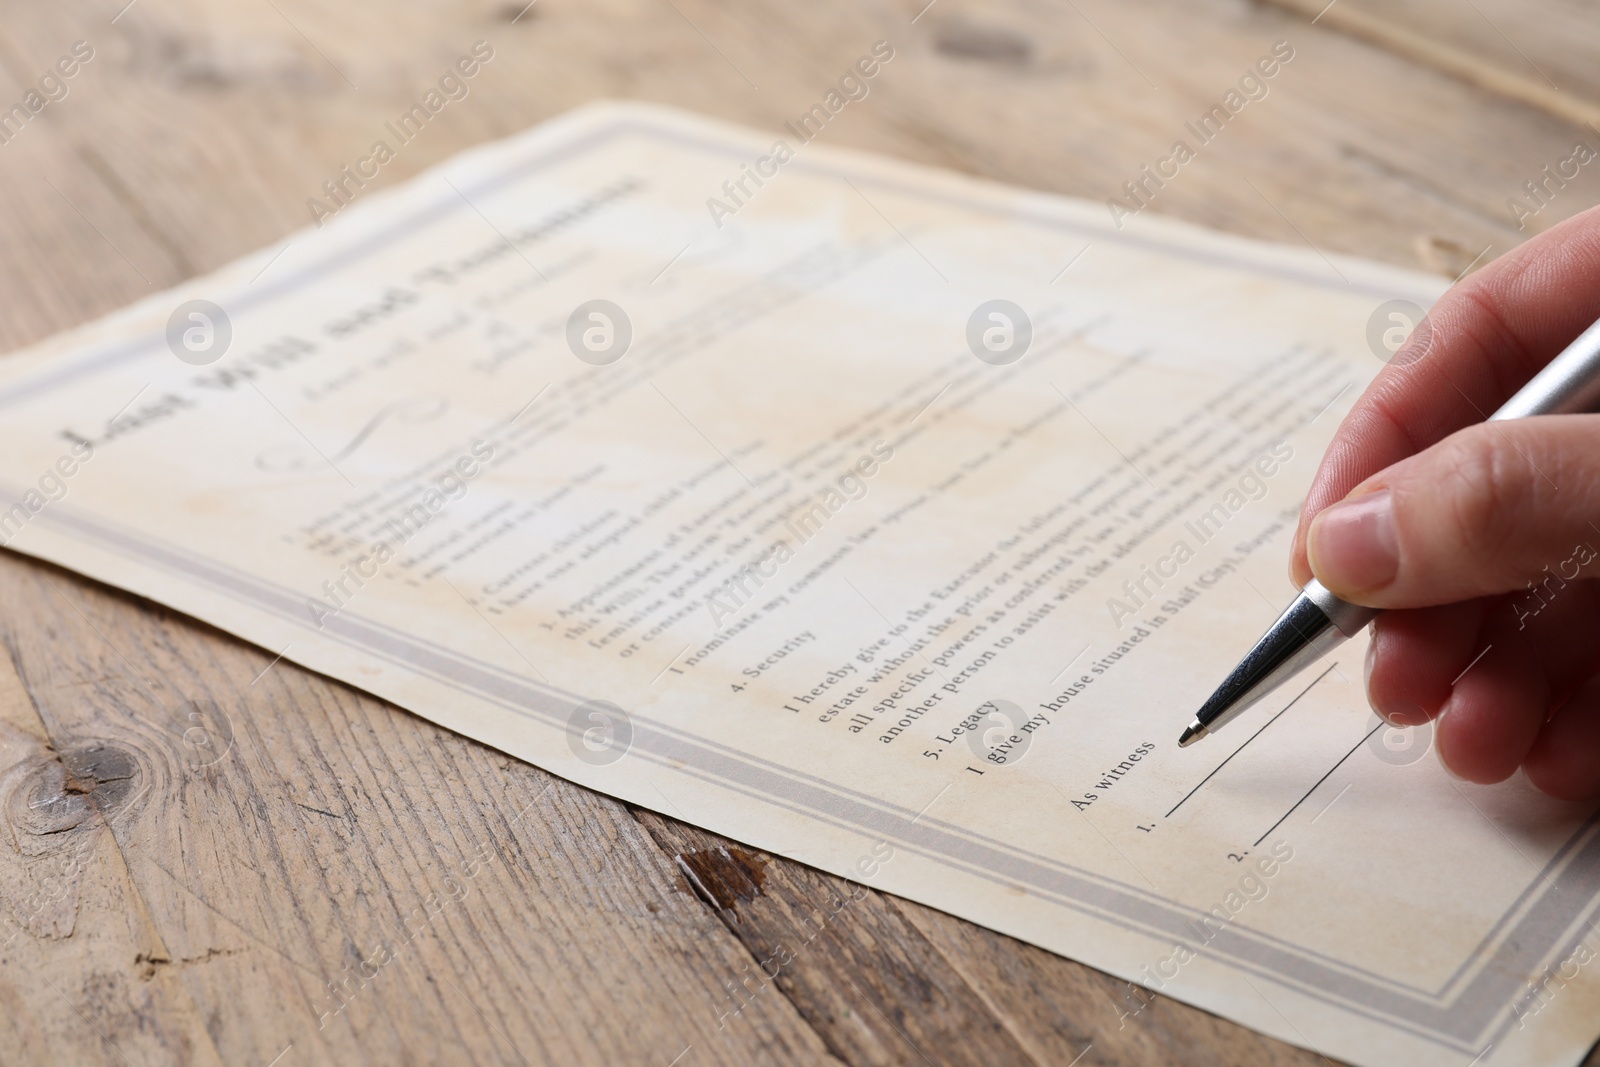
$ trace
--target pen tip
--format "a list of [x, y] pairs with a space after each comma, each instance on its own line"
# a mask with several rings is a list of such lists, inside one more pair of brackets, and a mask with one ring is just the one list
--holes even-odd
[[1208, 735], [1208, 729], [1197, 720], [1184, 730], [1179, 739], [1179, 748], [1186, 747]]

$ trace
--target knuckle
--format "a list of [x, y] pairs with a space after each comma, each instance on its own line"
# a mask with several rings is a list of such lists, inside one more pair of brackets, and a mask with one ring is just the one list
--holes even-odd
[[1527, 518], [1535, 493], [1525, 461], [1486, 425], [1456, 434], [1445, 441], [1440, 463], [1425, 475], [1435, 482], [1442, 505], [1438, 518], [1445, 527], [1441, 532], [1470, 559], [1487, 562], [1507, 559], [1505, 550]]

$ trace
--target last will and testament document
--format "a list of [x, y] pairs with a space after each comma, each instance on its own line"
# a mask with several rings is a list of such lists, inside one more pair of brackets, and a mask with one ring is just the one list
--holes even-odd
[[[1284, 568], [1295, 513], [1324, 444], [1379, 362], [1368, 329], [1388, 301], [1431, 302], [1440, 280], [1141, 216], [1115, 226], [1102, 208], [761, 134], [651, 107], [599, 105], [461, 156], [393, 191], [359, 195], [324, 227], [0, 363], [0, 534], [9, 546], [148, 597], [592, 788], [941, 909], [1099, 967], [1129, 982], [1091, 1029], [1136, 1025], [1154, 990], [1355, 1064], [1575, 1064], [1600, 1030], [1595, 934], [1600, 842], [1592, 812], [1541, 797], [1520, 779], [1491, 789], [1453, 782], [1428, 751], [1428, 734], [1382, 728], [1364, 702], [1359, 640], [1201, 746], [1180, 752], [1174, 739], [1211, 687], [1293, 596]], [[708, 1026], [738, 1005], [707, 1004]]]

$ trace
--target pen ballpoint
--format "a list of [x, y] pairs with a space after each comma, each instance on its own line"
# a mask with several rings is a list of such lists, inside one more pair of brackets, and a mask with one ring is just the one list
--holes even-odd
[[[1178, 740], [1183, 748], [1214, 732], [1360, 630], [1380, 614], [1379, 609], [1346, 603], [1313, 578], [1285, 611], [1203, 705]], [[1599, 321], [1587, 329], [1489, 418], [1489, 422], [1539, 415], [1587, 412], [1600, 407], [1600, 325]]]

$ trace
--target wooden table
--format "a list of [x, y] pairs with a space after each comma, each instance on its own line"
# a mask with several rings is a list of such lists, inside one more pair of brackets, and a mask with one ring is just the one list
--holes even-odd
[[[0, 554], [0, 896], [0, 1059], [7, 1063], [275, 1065], [439, 1062], [678, 1065], [777, 1063], [1312, 1064], [1322, 1059], [1166, 999], [1124, 1020], [1124, 983], [977, 926], [865, 889], [769, 983], [758, 969], [852, 887], [838, 879], [582, 789], [161, 608], [50, 567]], [[1581, 140], [1600, 147], [1596, 12], [1569, 0], [1271, 0], [937, 0], [718, 3], [713, 0], [481, 0], [320, 5], [298, 0], [73, 0], [47, 5], [7, 0], [0, 24], [0, 101], [16, 100], [81, 39], [95, 55], [22, 132], [0, 147], [2, 342], [20, 346], [276, 242], [310, 221], [306, 200], [478, 39], [496, 54], [462, 100], [383, 169], [383, 184], [601, 95], [662, 101], [776, 131], [880, 38], [897, 50], [869, 97], [827, 128], [827, 140], [1097, 201], [1114, 196], [1280, 39], [1296, 51], [1269, 89], [1159, 193], [1151, 209], [1232, 231], [1457, 275], [1596, 201], [1600, 165], [1587, 168], [1519, 227], [1507, 201]]]

